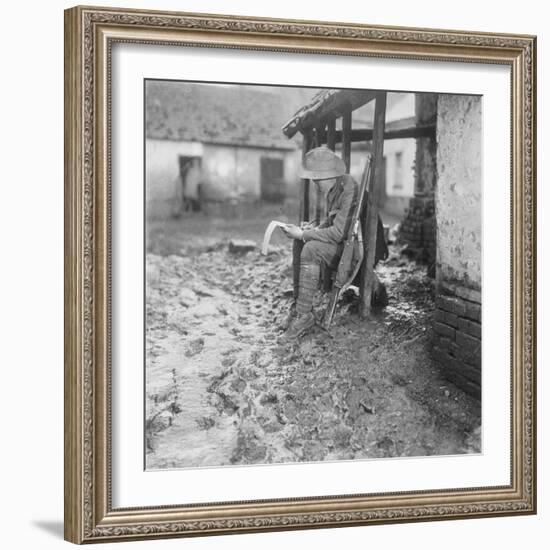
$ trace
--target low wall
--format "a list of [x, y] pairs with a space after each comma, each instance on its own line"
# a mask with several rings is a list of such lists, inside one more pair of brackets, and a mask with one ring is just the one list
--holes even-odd
[[440, 292], [436, 299], [436, 310], [434, 316], [434, 331], [432, 356], [439, 364], [443, 374], [458, 386], [468, 393], [481, 399], [481, 338], [482, 334], [481, 317], [481, 293], [477, 290], [469, 288], [457, 284], [441, 283]]

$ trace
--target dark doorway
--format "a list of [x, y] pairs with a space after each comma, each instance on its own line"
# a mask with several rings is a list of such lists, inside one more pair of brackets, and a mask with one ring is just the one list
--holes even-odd
[[261, 166], [261, 200], [268, 202], [281, 202], [284, 200], [286, 193], [284, 178], [284, 163], [283, 159], [264, 157], [260, 158]]
[[179, 171], [179, 187], [177, 195], [177, 203], [176, 208], [179, 214], [182, 212], [196, 212], [201, 210], [201, 185], [202, 181], [201, 166], [201, 158], [197, 156], [187, 156], [181, 155], [178, 157]]
[[179, 155], [178, 159], [179, 169], [179, 174], [183, 176], [186, 173], [190, 166], [192, 161], [196, 158], [201, 158], [199, 157], [193, 156]]

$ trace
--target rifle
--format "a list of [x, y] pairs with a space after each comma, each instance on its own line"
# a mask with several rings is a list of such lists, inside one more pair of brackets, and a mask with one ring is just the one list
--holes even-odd
[[[347, 288], [351, 285], [359, 270], [364, 256], [363, 236], [360, 219], [365, 199], [368, 183], [371, 175], [372, 157], [369, 153], [367, 157], [361, 180], [358, 199], [355, 208], [348, 233], [344, 242], [344, 248], [338, 266], [333, 286], [325, 312], [322, 323], [322, 327], [326, 330], [328, 330], [332, 321], [337, 303], [340, 298]], [[358, 259], [354, 262], [354, 257]]]

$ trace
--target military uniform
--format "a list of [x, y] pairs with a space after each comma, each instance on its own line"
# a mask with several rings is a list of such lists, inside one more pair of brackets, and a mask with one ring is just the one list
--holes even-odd
[[[296, 241], [295, 246], [299, 246], [300, 264], [308, 264], [317, 263], [326, 267], [331, 270], [336, 270], [343, 250], [344, 242], [348, 234], [358, 199], [359, 186], [351, 176], [346, 174], [339, 178], [327, 195], [327, 217], [317, 228], [304, 230], [302, 242]], [[375, 264], [380, 260], [387, 258], [387, 248], [383, 236], [383, 228], [380, 219], [378, 225]], [[298, 297], [299, 280], [295, 280], [295, 298]]]
[[[327, 194], [327, 218], [316, 228], [302, 230], [302, 239], [294, 242], [294, 261], [299, 261], [299, 270], [294, 269], [295, 318], [291, 315], [292, 320], [287, 331], [290, 338], [298, 336], [313, 326], [315, 321], [312, 311], [313, 297], [319, 285], [321, 266], [336, 270], [343, 251], [345, 240], [348, 235], [358, 201], [359, 187], [356, 181], [350, 175], [345, 173], [345, 166], [342, 160], [324, 145], [310, 151], [306, 156], [302, 173], [302, 177], [318, 180], [335, 178], [336, 181]], [[380, 220], [378, 220], [378, 225], [375, 263], [386, 256], [387, 252]]]
[[323, 263], [330, 267], [337, 267], [338, 261], [342, 251], [343, 243], [349, 231], [358, 198], [358, 185], [348, 173], [338, 178], [335, 184], [327, 194], [327, 217], [317, 228], [303, 230], [303, 238], [304, 246], [301, 253], [301, 260], [306, 263], [318, 261]]

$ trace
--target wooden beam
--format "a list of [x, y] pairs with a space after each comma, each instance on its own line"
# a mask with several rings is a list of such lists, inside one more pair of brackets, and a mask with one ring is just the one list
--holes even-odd
[[383, 182], [383, 153], [385, 128], [386, 92], [381, 92], [376, 95], [375, 106], [373, 136], [373, 164], [371, 178], [369, 185], [366, 217], [363, 234], [366, 247], [366, 257], [361, 279], [361, 304], [360, 313], [363, 318], [368, 316], [371, 311], [371, 297], [375, 279], [374, 266], [375, 261], [378, 218], [378, 208], [381, 189]]
[[[422, 126], [416, 126], [392, 130], [392, 128], [384, 132], [384, 140], [428, 137], [435, 138], [436, 129], [435, 125], [424, 125]], [[351, 129], [351, 142], [358, 142], [371, 141], [373, 138], [373, 129], [360, 128], [362, 129]], [[335, 143], [339, 143], [342, 142], [342, 130], [337, 130], [334, 137]]]
[[327, 146], [333, 151], [335, 150], [336, 136], [336, 118], [330, 118], [327, 123]]
[[351, 157], [351, 142], [352, 120], [352, 111], [350, 110], [343, 114], [342, 121], [342, 157], [345, 163], [347, 173], [351, 172], [350, 171]]
[[[414, 138], [412, 139], [423, 138], [430, 138], [435, 139], [436, 135], [436, 124], [428, 124], [416, 126], [408, 126], [404, 128], [392, 128], [393, 123], [390, 123], [384, 134], [384, 140]], [[328, 120], [326, 130], [321, 127], [316, 127], [316, 132], [319, 132], [320, 142], [326, 143], [328, 147], [334, 150], [336, 143], [342, 143], [343, 135], [342, 130], [337, 130], [330, 125], [335, 124], [335, 119], [333, 118]], [[373, 139], [373, 128], [351, 128], [351, 143], [370, 141]], [[247, 145], [242, 145], [245, 146], [253, 147], [253, 144]]]

